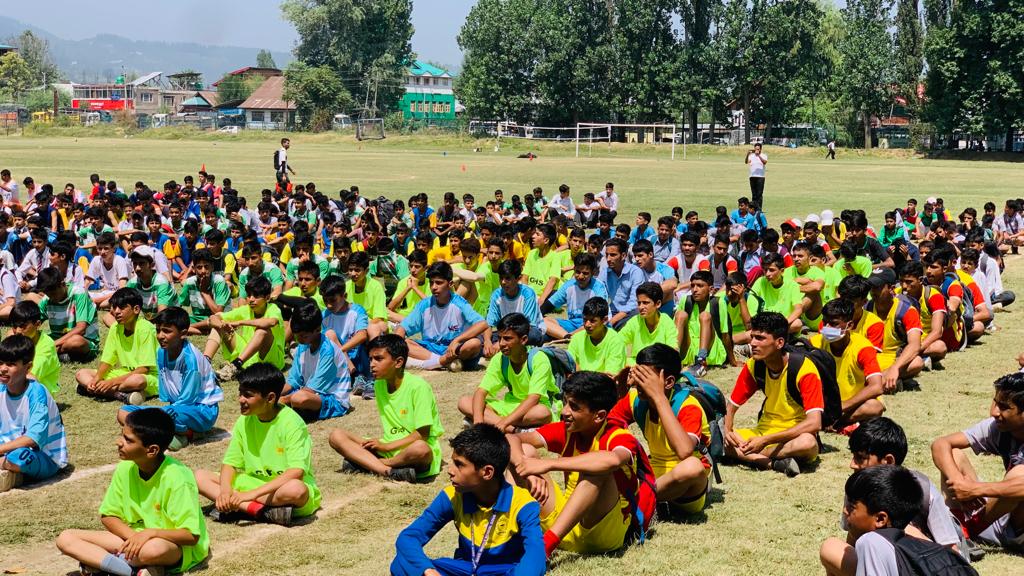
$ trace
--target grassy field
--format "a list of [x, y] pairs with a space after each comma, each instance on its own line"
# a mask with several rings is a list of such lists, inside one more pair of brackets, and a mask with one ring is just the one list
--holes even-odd
[[[730, 206], [747, 191], [742, 149], [689, 149], [687, 160], [668, 161], [666, 150], [637, 153], [619, 149], [595, 158], [571, 159], [568, 146], [542, 146], [533, 162], [514, 158], [523, 146], [492, 153], [493, 142], [401, 140], [359, 144], [337, 137], [295, 137], [291, 157], [302, 181], [314, 180], [322, 191], [334, 191], [357, 183], [366, 196], [404, 197], [424, 191], [437, 200], [445, 190], [487, 198], [496, 187], [520, 195], [539, 185], [551, 193], [563, 181], [580, 195], [613, 180], [621, 194], [624, 222], [641, 209], [660, 215], [677, 205], [707, 214], [718, 204]], [[724, 484], [715, 486], [707, 515], [689, 524], [658, 524], [652, 540], [617, 557], [582, 558], [569, 554], [556, 555], [551, 573], [559, 576], [601, 574], [820, 574], [816, 551], [822, 538], [836, 534], [848, 461], [845, 438], [827, 435], [820, 468], [795, 479], [733, 467], [723, 469]], [[331, 428], [342, 426], [366, 435], [380, 434], [374, 404], [356, 399], [357, 411], [342, 419], [310, 426], [314, 441], [314, 472], [324, 493], [323, 508], [311, 524], [289, 528], [208, 523], [214, 556], [204, 573], [213, 576], [258, 571], [265, 574], [386, 574], [395, 536], [447, 482], [443, 475], [430, 485], [407, 486], [338, 473], [339, 460], [326, 443]], [[874, 219], [911, 197], [943, 196], [952, 210], [1020, 194], [1008, 183], [1020, 181], [1024, 166], [1009, 164], [931, 160], [840, 151], [840, 160], [828, 163], [812, 150], [771, 150], [766, 192], [768, 215], [773, 222], [822, 210], [861, 207]], [[63, 528], [99, 528], [97, 509], [116, 461], [116, 405], [75, 397], [72, 365], [64, 368], [58, 401], [62, 404], [73, 468], [57, 482], [0, 495], [0, 572], [61, 575], [76, 566], [58, 554], [52, 540]], [[205, 167], [220, 177], [228, 176], [251, 201], [270, 180], [273, 135], [236, 141], [206, 139], [182, 141], [141, 138], [11, 138], [3, 140], [0, 168], [10, 168], [18, 179], [30, 174], [39, 182], [87, 184], [88, 173], [97, 172], [129, 188], [137, 179], [155, 186]], [[912, 446], [907, 464], [938, 480], [927, 449], [932, 438], [964, 427], [986, 416], [994, 378], [1015, 369], [1024, 327], [1016, 318], [1021, 312], [1013, 307], [996, 317], [1001, 329], [976, 347], [948, 359], [943, 370], [922, 375], [921, 390], [887, 398], [888, 414], [905, 426]], [[478, 383], [480, 373], [424, 375], [434, 386], [449, 439], [461, 426], [454, 403]], [[221, 437], [179, 452], [176, 456], [194, 468], [216, 469], [227, 443]], [[1020, 570], [1024, 559], [992, 550], [978, 567], [981, 574], [1009, 574]], [[228, 388], [218, 427], [228, 431], [237, 416], [236, 389]], [[1010, 259], [1005, 278], [1006, 288], [1019, 290], [1024, 281], [1024, 259]], [[454, 532], [446, 529], [430, 544], [430, 553], [444, 556], [454, 550]], [[737, 371], [722, 368], [709, 377], [729, 392]], [[991, 479], [999, 473], [999, 462], [992, 458], [981, 461], [982, 474]], [[748, 422], [756, 417], [757, 398], [740, 414]], [[488, 151], [472, 152], [476, 144]]]

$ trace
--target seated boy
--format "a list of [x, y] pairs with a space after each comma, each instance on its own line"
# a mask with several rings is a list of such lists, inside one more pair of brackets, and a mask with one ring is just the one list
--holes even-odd
[[924, 362], [920, 356], [922, 335], [921, 316], [910, 297], [905, 294], [897, 294], [895, 290], [898, 280], [896, 273], [890, 268], [879, 268], [868, 279], [870, 290], [870, 300], [867, 305], [867, 310], [883, 320], [883, 337], [878, 356], [879, 366], [882, 370], [882, 382], [885, 389], [897, 389], [901, 381], [912, 379], [924, 369]]
[[[88, 270], [85, 275], [85, 284], [90, 287], [90, 296], [96, 306], [102, 309], [108, 308], [107, 302], [115, 291], [126, 286], [130, 273], [130, 268], [125, 258], [115, 253], [117, 241], [115, 235], [111, 232], [104, 232], [97, 237], [96, 244], [97, 255], [91, 259]], [[97, 282], [99, 286], [96, 290], [91, 289]]]
[[[492, 358], [488, 364], [485, 376], [473, 395], [462, 397], [458, 403], [458, 409], [475, 424], [484, 423], [495, 425], [504, 432], [512, 432], [517, 428], [535, 428], [551, 422], [554, 416], [560, 412], [559, 390], [555, 382], [548, 356], [541, 352], [532, 353], [528, 346], [528, 336], [532, 326], [522, 313], [514, 312], [503, 317], [497, 322], [496, 331], [499, 353]], [[503, 397], [497, 397], [502, 390], [506, 391]]]
[[[545, 553], [550, 556], [556, 547], [583, 554], [598, 554], [618, 551], [647, 530], [656, 507], [655, 480], [645, 450], [630, 432], [608, 421], [608, 414], [617, 402], [616, 384], [608, 375], [592, 372], [576, 372], [565, 382], [562, 420], [544, 425], [537, 430], [509, 436], [513, 477], [518, 485], [528, 489], [541, 505], [541, 526], [544, 532]], [[566, 478], [564, 491], [547, 473], [562, 471]], [[536, 457], [536, 449], [545, 449], [558, 457], [546, 459]]]
[[[413, 308], [429, 293], [429, 282], [426, 277], [427, 263], [427, 254], [421, 250], [415, 250], [408, 256], [409, 266], [409, 275], [399, 281], [394, 295], [388, 305], [388, 317], [390, 322], [399, 323], [412, 312]], [[486, 305], [482, 313], [486, 314]]]
[[690, 275], [690, 293], [681, 300], [675, 315], [675, 322], [678, 333], [678, 347], [685, 365], [692, 365], [696, 368], [698, 376], [703, 376], [708, 366], [722, 366], [726, 359], [726, 351], [713, 326], [712, 301], [713, 274], [709, 271], [699, 270]]
[[[455, 371], [474, 366], [483, 352], [482, 336], [488, 327], [487, 323], [462, 297], [452, 293], [451, 284], [453, 276], [451, 266], [445, 262], [437, 262], [429, 266], [426, 276], [429, 280], [431, 296], [419, 302], [408, 317], [396, 328], [395, 333], [405, 338], [409, 347], [409, 366], [429, 370], [445, 368]], [[419, 333], [422, 339], [410, 338]]]
[[[481, 575], [514, 574], [518, 576], [540, 576], [546, 572], [546, 560], [539, 521], [540, 507], [526, 489], [508, 483], [504, 474], [509, 462], [509, 443], [502, 433], [491, 425], [479, 424], [461, 432], [450, 442], [453, 452], [449, 472], [452, 485], [441, 492], [421, 515], [400, 533], [396, 541], [397, 554], [389, 569], [394, 576], [455, 576], [475, 573]], [[459, 544], [453, 558], [430, 559], [422, 549], [445, 524], [454, 523], [459, 535]]]
[[8, 491], [24, 482], [44, 480], [54, 476], [67, 465], [68, 456], [64, 428], [56, 402], [44, 386], [30, 377], [34, 345], [28, 337], [23, 335], [11, 335], [0, 342], [0, 493]]
[[383, 284], [379, 280], [369, 277], [369, 255], [365, 252], [356, 252], [348, 259], [348, 279], [346, 287], [347, 296], [353, 303], [361, 305], [367, 313], [369, 318], [368, 334], [371, 339], [388, 331], [388, 324], [387, 299]]
[[[156, 338], [160, 346], [156, 353], [156, 361], [160, 401], [169, 403], [159, 408], [168, 413], [174, 421], [174, 437], [167, 449], [173, 451], [180, 450], [189, 444], [196, 435], [208, 433], [214, 426], [219, 414], [219, 403], [224, 399], [223, 392], [217, 382], [209, 359], [203, 355], [197, 347], [186, 339], [189, 326], [188, 314], [181, 307], [169, 307], [159, 312], [153, 322], [156, 328]], [[129, 405], [122, 408], [117, 415], [119, 424], [124, 425], [128, 414], [143, 408]]]
[[738, 351], [745, 351], [750, 342], [750, 331], [751, 319], [762, 310], [764, 301], [755, 293], [748, 289], [746, 276], [742, 272], [734, 271], [726, 276], [724, 288], [716, 297], [716, 304], [710, 308], [714, 327], [723, 344], [726, 354], [726, 363], [731, 366], [741, 367], [744, 360], [738, 358]]
[[342, 469], [346, 471], [366, 471], [395, 480], [411, 482], [434, 477], [440, 472], [441, 452], [438, 440], [443, 431], [433, 391], [425, 379], [405, 371], [409, 350], [405, 339], [395, 334], [384, 334], [367, 343], [370, 359], [370, 367], [375, 379], [375, 396], [384, 436], [372, 440], [340, 428], [332, 431], [329, 438], [330, 446], [344, 457]]
[[197, 470], [196, 479], [200, 493], [215, 504], [217, 520], [227, 520], [234, 512], [253, 519], [288, 526], [293, 518], [308, 517], [319, 508], [321, 495], [312, 473], [311, 459], [312, 443], [306, 424], [293, 409], [279, 402], [286, 378], [279, 367], [261, 361], [245, 368], [238, 373], [240, 416], [233, 426], [231, 439], [219, 473]]
[[38, 305], [31, 302], [26, 301], [16, 304], [11, 313], [10, 320], [12, 328], [10, 334], [20, 334], [29, 338], [34, 345], [30, 378], [39, 382], [53, 395], [59, 390], [59, 379], [61, 366], [53, 339], [40, 330], [43, 321], [43, 317]]
[[536, 292], [525, 284], [520, 283], [522, 268], [517, 260], [507, 260], [498, 267], [500, 287], [493, 292], [486, 317], [489, 330], [485, 332], [484, 343], [485, 356], [492, 357], [497, 351], [498, 332], [490, 330], [496, 328], [499, 320], [512, 313], [518, 313], [526, 317], [529, 323], [528, 343], [536, 347], [543, 344], [545, 333], [545, 320], [541, 314]]
[[678, 345], [678, 334], [676, 325], [671, 318], [660, 311], [664, 295], [660, 285], [655, 282], [644, 282], [635, 289], [636, 297], [637, 315], [629, 319], [619, 332], [625, 346], [629, 348], [631, 352], [627, 356], [627, 364], [632, 364], [640, 350], [652, 344], [659, 342], [674, 347]]
[[173, 288], [164, 276], [157, 273], [155, 267], [155, 250], [148, 246], [141, 246], [132, 250], [129, 258], [135, 273], [135, 277], [129, 280], [125, 287], [134, 288], [139, 292], [142, 298], [142, 309], [143, 317], [147, 320], [152, 321], [158, 313], [167, 307], [175, 304], [177, 296]]
[[906, 262], [899, 272], [901, 293], [906, 295], [919, 312], [922, 331], [922, 338], [920, 346], [920, 353], [923, 358], [922, 369], [931, 369], [933, 363], [939, 362], [947, 355], [948, 349], [943, 339], [947, 316], [946, 299], [936, 287], [925, 284], [924, 268], [921, 262]]
[[322, 333], [322, 312], [314, 302], [307, 302], [294, 310], [290, 322], [294, 338], [298, 345], [280, 401], [296, 410], [307, 422], [344, 416], [350, 409], [349, 400], [352, 384], [347, 361], [341, 348]]
[[139, 405], [148, 397], [155, 396], [159, 393], [156, 360], [158, 346], [155, 326], [141, 316], [142, 297], [134, 288], [120, 288], [109, 297], [111, 312], [117, 323], [109, 330], [104, 343], [97, 368], [82, 368], [76, 374], [78, 394], [97, 398], [112, 399], [131, 405]]
[[568, 350], [575, 361], [578, 370], [600, 372], [615, 378], [625, 366], [626, 359], [625, 346], [620, 335], [608, 325], [610, 311], [608, 303], [603, 297], [592, 297], [585, 302], [582, 309], [583, 321], [583, 330], [574, 334], [570, 339]]
[[832, 427], [836, 431], [847, 433], [856, 427], [844, 429], [844, 427], [880, 416], [886, 409], [880, 398], [885, 391], [877, 358], [877, 351], [867, 339], [854, 331], [853, 303], [845, 298], [839, 298], [829, 302], [823, 309], [823, 323], [820, 333], [812, 336], [809, 341], [814, 347], [827, 351], [833, 358], [836, 368], [836, 376], [842, 401], [842, 418]]
[[[932, 443], [932, 458], [942, 477], [942, 488], [950, 508], [960, 520], [968, 536], [983, 543], [1016, 552], [1024, 551], [1024, 487], [1024, 422], [1024, 373], [1017, 372], [1003, 376], [994, 382], [995, 391], [989, 417], [966, 430], [941, 437]], [[1001, 457], [1005, 472], [1000, 482], [983, 482], [964, 451], [969, 448], [977, 455], [993, 455]]]
[[191, 266], [192, 274], [183, 282], [178, 299], [178, 306], [191, 308], [189, 319], [191, 324], [188, 335], [208, 335], [210, 329], [207, 320], [214, 314], [220, 313], [230, 307], [231, 287], [222, 275], [214, 272], [214, 257], [208, 249], [202, 248], [193, 252]]
[[325, 303], [325, 308], [322, 313], [322, 329], [326, 337], [339, 346], [345, 357], [349, 372], [353, 379], [353, 395], [362, 395], [365, 400], [373, 400], [373, 381], [370, 372], [368, 355], [366, 350], [368, 317], [364, 309], [359, 305], [350, 303], [347, 299], [345, 278], [338, 276], [330, 276], [322, 283], [321, 294]]
[[204, 350], [204, 356], [212, 359], [219, 349], [227, 363], [215, 373], [223, 381], [231, 380], [241, 368], [260, 362], [267, 362], [282, 370], [284, 366], [284, 347], [285, 343], [283, 321], [280, 310], [275, 304], [268, 302], [272, 292], [271, 283], [266, 277], [256, 276], [249, 280], [245, 287], [247, 304], [239, 306], [230, 311], [213, 314], [205, 324], [212, 329]]
[[[809, 463], [816, 459], [818, 454], [817, 434], [821, 429], [824, 404], [821, 379], [813, 362], [806, 357], [797, 365], [791, 365], [789, 354], [784, 350], [791, 321], [777, 312], [760, 312], [751, 321], [751, 357], [741, 370], [727, 406], [724, 427], [727, 456], [758, 469], [772, 469], [791, 477], [800, 474], [799, 462]], [[738, 429], [733, 426], [737, 410], [759, 390], [764, 392], [766, 398], [755, 429]], [[787, 379], [789, 370], [795, 370], [797, 374], [795, 381], [801, 395], [800, 399], [791, 398], [788, 390]]]
[[88, 362], [95, 358], [99, 351], [99, 325], [96, 308], [85, 289], [64, 282], [64, 276], [54, 267], [40, 270], [36, 289], [44, 295], [39, 305], [40, 309], [47, 318], [50, 334], [61, 362]]
[[271, 291], [267, 298], [273, 300], [283, 292], [284, 284], [283, 276], [279, 267], [268, 263], [263, 258], [262, 249], [256, 241], [244, 243], [241, 253], [241, 263], [245, 265], [239, 276], [238, 308], [242, 307], [245, 303], [247, 295], [247, 289], [249, 281], [258, 277], [265, 277], [271, 286]]
[[[881, 417], [862, 423], [850, 436], [849, 445], [852, 456], [850, 467], [856, 471], [882, 465], [902, 466], [908, 450], [907, 440], [903, 429], [889, 418]], [[915, 537], [930, 540], [955, 550], [961, 542], [962, 536], [950, 513], [941, 493], [923, 473], [910, 470], [923, 491], [922, 510], [905, 528], [906, 533]], [[820, 552], [820, 559], [828, 574], [832, 575], [855, 576], [857, 570], [855, 540], [851, 539], [850, 529], [847, 516], [843, 514], [840, 520], [841, 527], [848, 532], [847, 540], [831, 537], [823, 543]]]
[[779, 313], [786, 317], [790, 325], [790, 331], [794, 333], [799, 332], [803, 326], [802, 318], [809, 300], [802, 294], [800, 285], [794, 282], [787, 282], [784, 277], [785, 266], [782, 257], [775, 253], [768, 253], [761, 256], [761, 264], [764, 275], [757, 279], [749, 289], [755, 293], [764, 301], [763, 310]]
[[681, 402], [676, 400], [676, 394], [684, 394], [677, 383], [681, 376], [682, 365], [676, 350], [664, 344], [657, 343], [639, 351], [635, 365], [630, 368], [627, 382], [630, 386], [627, 396], [621, 397], [608, 416], [609, 422], [625, 430], [635, 421], [649, 444], [651, 468], [656, 479], [657, 501], [666, 503], [669, 518], [678, 514], [693, 515], [702, 512], [706, 504], [711, 468], [711, 463], [704, 453], [711, 436], [708, 420], [698, 400], [688, 393]]
[[167, 412], [152, 408], [131, 413], [126, 418], [117, 445], [121, 461], [117, 466], [99, 510], [104, 531], [72, 529], [63, 531], [55, 543], [62, 553], [80, 562], [83, 574], [102, 573], [119, 576], [163, 574], [165, 569], [184, 572], [205, 561], [209, 553], [209, 540], [199, 501], [195, 477], [189, 468], [165, 452], [174, 435], [174, 422]]
[[566, 319], [545, 317], [545, 325], [548, 336], [556, 340], [569, 338], [582, 330], [584, 323], [584, 304], [592, 298], [597, 297], [607, 301], [608, 297], [607, 289], [603, 282], [594, 277], [598, 270], [597, 260], [593, 255], [584, 252], [577, 255], [573, 261], [573, 277], [562, 285], [549, 299], [541, 305], [541, 312], [546, 315], [564, 308]]

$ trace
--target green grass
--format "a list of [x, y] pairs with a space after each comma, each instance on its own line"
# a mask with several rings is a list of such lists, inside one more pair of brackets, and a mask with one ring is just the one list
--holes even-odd
[[[536, 161], [514, 159], [515, 150], [472, 152], [475, 142], [449, 138], [397, 139], [359, 145], [341, 136], [295, 137], [291, 157], [303, 181], [312, 180], [327, 192], [358, 183], [365, 196], [405, 197], [424, 191], [437, 200], [445, 190], [487, 198], [496, 187], [520, 195], [539, 185], [551, 192], [564, 181], [580, 195], [613, 180], [622, 196], [623, 220], [640, 209], [661, 215], [675, 205], [709, 214], [718, 203], [730, 206], [748, 190], [741, 149], [689, 149], [687, 160], [670, 161], [661, 151], [616, 150], [599, 158], [573, 159], [567, 145], [541, 145]], [[817, 546], [826, 536], [837, 535], [843, 483], [849, 472], [844, 437], [826, 436], [827, 450], [817, 471], [788, 481], [780, 475], [727, 466], [704, 518], [689, 524], [659, 524], [651, 541], [616, 558], [558, 555], [551, 573], [557, 576], [602, 574], [817, 574]], [[291, 528], [209, 524], [214, 555], [206, 574], [214, 576], [256, 571], [267, 574], [385, 574], [396, 534], [446, 485], [444, 476], [429, 485], [405, 486], [338, 474], [339, 460], [326, 443], [329, 430], [339, 425], [366, 435], [380, 434], [373, 404], [356, 399], [357, 412], [338, 420], [309, 426], [314, 438], [314, 472], [324, 493], [324, 508], [312, 524]], [[841, 153], [838, 162], [824, 162], [814, 150], [771, 150], [766, 198], [772, 222], [823, 210], [862, 207], [875, 219], [910, 197], [942, 196], [953, 210], [1019, 194], [1007, 184], [1020, 181], [1024, 168], [1013, 164], [925, 160], [906, 155]], [[129, 187], [138, 179], [155, 186], [197, 171], [202, 163], [220, 177], [229, 176], [252, 202], [269, 180], [275, 134], [259, 138], [179, 141], [153, 138], [10, 138], [3, 140], [3, 167], [10, 167], [18, 179], [30, 174], [39, 182], [86, 184], [88, 174], [96, 171]], [[74, 365], [64, 367], [58, 401], [62, 404], [75, 476], [52, 484], [0, 496], [0, 570], [26, 569], [31, 574], [63, 573], [74, 568], [51, 544], [64, 528], [100, 528], [96, 512], [116, 458], [116, 406], [74, 396]], [[996, 318], [1002, 329], [967, 352], [949, 358], [945, 370], [922, 375], [922, 390], [885, 398], [889, 415], [905, 426], [912, 446], [907, 464], [938, 479], [928, 453], [929, 442], [940, 434], [963, 428], [987, 415], [993, 379], [1015, 369], [1024, 327], [1016, 318], [1022, 312], [1013, 307]], [[438, 398], [448, 439], [460, 428], [455, 401], [479, 383], [480, 373], [426, 374]], [[176, 455], [191, 467], [216, 469], [227, 443], [223, 441], [192, 446]], [[1019, 572], [1022, 559], [992, 550], [978, 567], [983, 575]], [[228, 388], [218, 426], [228, 430], [238, 415], [236, 390]], [[1024, 282], [1024, 259], [1009, 259], [1005, 280], [1008, 289], [1018, 289]], [[445, 529], [428, 548], [433, 555], [451, 554], [455, 532]], [[709, 377], [727, 391], [731, 390], [735, 369], [714, 370]], [[998, 458], [981, 460], [983, 476], [996, 479], [1000, 469]], [[758, 400], [741, 412], [741, 418], [752, 423]]]

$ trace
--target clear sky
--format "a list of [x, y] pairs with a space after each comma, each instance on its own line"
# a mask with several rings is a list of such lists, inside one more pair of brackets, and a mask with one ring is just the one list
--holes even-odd
[[[45, 0], [38, 2], [3, 2], [4, 15], [48, 31], [57, 36], [74, 40], [87, 38], [106, 32], [137, 40], [187, 41], [208, 44], [261, 48], [286, 51], [291, 49], [296, 39], [295, 30], [281, 16], [279, 0], [106, 0], [86, 6], [79, 0]], [[419, 57], [458, 67], [462, 59], [456, 41], [457, 34], [475, 0], [414, 0], [413, 22], [416, 30], [412, 47]]]

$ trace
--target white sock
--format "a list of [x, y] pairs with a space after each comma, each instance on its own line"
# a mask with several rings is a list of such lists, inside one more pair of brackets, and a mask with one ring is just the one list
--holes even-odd
[[440, 356], [436, 354], [432, 353], [427, 360], [423, 361], [423, 369], [430, 370], [434, 370], [440, 368]]

